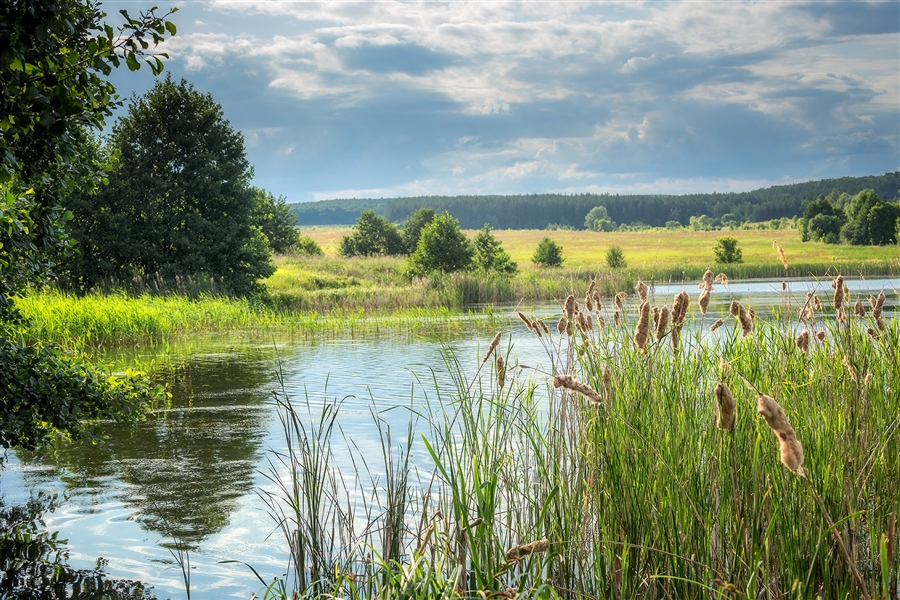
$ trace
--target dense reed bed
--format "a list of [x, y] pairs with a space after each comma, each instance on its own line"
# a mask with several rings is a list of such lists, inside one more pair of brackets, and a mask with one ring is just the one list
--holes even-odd
[[[710, 315], [696, 310], [697, 290], [670, 298], [640, 297], [605, 301], [586, 286], [565, 302], [564, 314], [518, 315], [522, 322], [480, 351], [475, 372], [464, 372], [455, 356], [446, 357], [455, 389], [434, 388], [427, 409], [412, 416], [398, 441], [382, 416], [373, 414], [382, 444], [382, 459], [366, 456], [340, 438], [335, 404], [312, 416], [306, 405], [278, 396], [288, 451], [273, 457], [268, 502], [290, 548], [289, 577], [261, 584], [260, 598], [353, 598], [898, 598], [898, 513], [900, 509], [900, 369], [900, 323], [881, 314], [884, 297], [851, 298], [836, 280], [834, 298], [785, 298], [784, 307], [803, 307], [779, 320], [758, 323], [750, 306], [729, 305], [708, 275], [704, 284], [712, 297]], [[542, 366], [517, 364], [512, 351], [519, 336], [539, 336], [547, 354]], [[336, 453], [350, 453], [356, 473], [341, 472], [334, 466]]]

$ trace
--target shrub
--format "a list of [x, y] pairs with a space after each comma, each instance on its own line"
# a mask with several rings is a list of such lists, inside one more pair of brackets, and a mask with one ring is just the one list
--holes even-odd
[[324, 254], [322, 249], [318, 243], [310, 237], [305, 235], [298, 235], [298, 239], [293, 248], [296, 253], [312, 256], [321, 256]]
[[501, 243], [492, 235], [490, 226], [486, 223], [473, 240], [473, 263], [476, 269], [486, 272], [494, 272], [511, 275], [516, 273], [517, 265], [503, 248]]
[[547, 267], [560, 267], [563, 261], [562, 254], [562, 247], [548, 237], [544, 237], [538, 245], [532, 258], [532, 262], [537, 265]]
[[423, 228], [415, 251], [409, 258], [410, 270], [413, 274], [422, 275], [435, 271], [452, 272], [461, 270], [469, 266], [472, 260], [473, 251], [468, 239], [460, 229], [458, 221], [445, 211], [439, 215], [435, 216], [431, 222]]
[[429, 207], [421, 207], [404, 222], [401, 236], [407, 253], [412, 254], [416, 250], [421, 232], [424, 227], [431, 223], [436, 215], [435, 211]]
[[608, 250], [605, 258], [607, 266], [614, 269], [619, 268], [625, 268], [627, 265], [623, 250], [617, 245], [613, 245]]
[[725, 264], [742, 263], [742, 251], [737, 246], [739, 241], [733, 237], [728, 236], [718, 238], [713, 248], [714, 258], [715, 262]]
[[403, 241], [395, 225], [382, 216], [378, 215], [372, 210], [365, 210], [358, 218], [351, 235], [343, 237], [340, 243], [339, 252], [342, 256], [396, 255], [404, 253]]

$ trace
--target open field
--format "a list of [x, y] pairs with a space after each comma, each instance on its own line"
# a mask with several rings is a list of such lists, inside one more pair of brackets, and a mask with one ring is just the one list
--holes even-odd
[[[789, 263], [824, 264], [843, 262], [900, 260], [900, 246], [870, 246], [832, 245], [801, 241], [799, 230], [684, 231], [654, 230], [638, 232], [616, 232], [606, 233], [585, 231], [497, 230], [493, 233], [520, 268], [532, 268], [531, 257], [540, 240], [547, 235], [563, 247], [564, 266], [571, 268], [605, 266], [604, 257], [610, 246], [617, 245], [622, 248], [629, 266], [634, 267], [690, 266], [707, 268], [713, 261], [712, 249], [717, 237], [730, 236], [737, 238], [746, 265], [781, 265], [772, 242], [777, 241], [782, 245]], [[336, 256], [340, 238], [350, 233], [350, 227], [320, 227], [304, 229], [303, 233], [308, 235], [320, 244], [327, 255]], [[471, 238], [477, 232], [469, 230], [465, 233]]]

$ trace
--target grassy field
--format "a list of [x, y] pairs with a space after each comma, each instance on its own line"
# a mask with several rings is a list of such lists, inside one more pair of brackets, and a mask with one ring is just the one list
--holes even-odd
[[[531, 257], [540, 240], [546, 235], [563, 247], [564, 266], [572, 268], [594, 268], [604, 264], [605, 255], [610, 246], [617, 245], [622, 248], [629, 266], [637, 268], [656, 268], [674, 265], [706, 269], [713, 261], [712, 249], [717, 238], [725, 235], [737, 238], [746, 266], [770, 265], [777, 268], [781, 264], [772, 243], [778, 241], [784, 249], [789, 264], [823, 264], [871, 261], [900, 261], [900, 246], [870, 246], [828, 245], [823, 243], [801, 242], [799, 230], [741, 230], [724, 232], [720, 231], [680, 231], [656, 230], [641, 232], [615, 232], [516, 230], [497, 230], [493, 233], [520, 268], [533, 268]], [[349, 227], [307, 229], [303, 231], [320, 244], [327, 255], [336, 256], [340, 238], [350, 233]], [[470, 238], [475, 235], [475, 231], [465, 231]]]

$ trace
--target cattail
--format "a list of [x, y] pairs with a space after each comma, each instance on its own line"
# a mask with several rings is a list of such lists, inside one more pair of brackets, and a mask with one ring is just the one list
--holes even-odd
[[811, 320], [813, 316], [813, 312], [812, 299], [813, 295], [812, 292], [806, 292], [806, 300], [803, 308], [801, 311], [799, 319], [801, 323], [806, 324]]
[[517, 311], [517, 314], [520, 319], [525, 325], [529, 331], [534, 331], [534, 326], [530, 319], [526, 315], [520, 311]]
[[877, 340], [879, 336], [878, 332], [873, 328], [872, 327], [868, 327], [866, 331], [867, 335], [873, 340]]
[[603, 403], [602, 396], [589, 386], [574, 379], [571, 375], [563, 375], [558, 375], [553, 378], [553, 385], [556, 389], [561, 387], [581, 394], [589, 400], [595, 403]]
[[585, 302], [584, 303], [586, 308], [588, 312], [592, 312], [593, 310], [593, 302], [590, 293], [588, 293], [585, 298]]
[[813, 295], [813, 305], [816, 311], [821, 311], [823, 310], [823, 306], [818, 296], [817, 295]]
[[884, 319], [879, 315], [875, 321], [877, 326], [880, 331], [885, 331], [886, 327]]
[[780, 405], [772, 398], [760, 393], [757, 408], [758, 414], [764, 418], [767, 424], [778, 437], [782, 463], [794, 472], [798, 472], [802, 466], [803, 460], [803, 449], [792, 427]]
[[491, 342], [487, 351], [482, 361], [482, 366], [488, 360], [493, 352], [499, 344], [501, 336], [501, 332], [498, 332], [495, 336]]
[[858, 382], [857, 377], [857, 371], [846, 357], [842, 361], [842, 365], [848, 372], [853, 382], [856, 383]]
[[557, 324], [557, 330], [560, 335], [571, 335], [572, 331], [571, 322], [565, 317], [560, 317], [560, 318]]
[[570, 295], [566, 297], [564, 305], [564, 311], [565, 315], [569, 320], [573, 320], [575, 315], [576, 307], [576, 303], [574, 295]]
[[836, 279], [832, 283], [834, 288], [833, 305], [836, 310], [839, 309], [843, 306], [844, 290], [844, 279], [842, 275], [838, 275]]
[[867, 372], [866, 376], [864, 378], [863, 383], [865, 387], [868, 387], [873, 377], [873, 376], [872, 372]]
[[787, 287], [787, 285], [785, 281], [782, 281], [782, 291], [786, 291]]
[[660, 311], [654, 334], [656, 341], [660, 341], [663, 336], [664, 335], [668, 325], [670, 315], [669, 306], [663, 306]]
[[873, 309], [876, 307], [877, 303], [877, 299], [874, 295], [870, 295], [869, 300], [870, 307]]
[[602, 330], [605, 326], [606, 324], [605, 320], [602, 315], [601, 316], [598, 311], [597, 316], [597, 323], [598, 329]]
[[698, 304], [703, 315], [707, 313], [708, 306], [710, 301], [710, 289], [706, 288], [701, 291], [698, 301]]
[[711, 334], [712, 333], [724, 324], [724, 320], [720, 318], [715, 321], [711, 326], [709, 330]]
[[659, 320], [660, 311], [659, 307], [655, 306], [654, 306], [652, 310], [652, 322], [654, 325], [658, 324]]
[[507, 561], [512, 562], [517, 562], [532, 554], [546, 552], [549, 548], [549, 542], [547, 539], [543, 539], [526, 544], [517, 546], [512, 548], [507, 551], [506, 556]]
[[605, 393], [607, 398], [611, 397], [612, 392], [611, 381], [611, 368], [609, 363], [605, 363], [604, 369], [602, 377], [602, 381]]
[[864, 306], [860, 299], [857, 299], [854, 305], [854, 315], [861, 317], [865, 317], [866, 314]]
[[687, 311], [689, 303], [689, 297], [686, 291], [682, 289], [675, 297], [673, 302], [672, 317], [673, 324], [680, 326], [683, 324]]
[[781, 245], [775, 240], [773, 246], [777, 248], [779, 258], [783, 265], [786, 271], [788, 269], [788, 265], [784, 251]]
[[837, 310], [836, 317], [836, 321], [839, 323], [845, 323], [847, 319], [845, 310], [843, 306], [842, 306]]
[[635, 291], [639, 296], [641, 304], [642, 303], [647, 301], [648, 288], [642, 280], [638, 280], [638, 281], [635, 285]]
[[736, 405], [735, 400], [728, 386], [723, 382], [716, 384], [715, 390], [715, 394], [719, 409], [719, 413], [717, 421], [717, 427], [722, 430], [729, 431], [733, 429], [735, 418], [735, 409]]
[[752, 319], [749, 313], [739, 302], [732, 300], [730, 308], [730, 313], [735, 316], [741, 326], [742, 336], [745, 337], [752, 331]]
[[589, 287], [586, 293], [587, 296], [591, 296], [595, 289], [595, 280], [592, 279], [590, 282]]
[[701, 289], [706, 289], [711, 291], [713, 288], [714, 276], [712, 270], [707, 270], [704, 274], [702, 280], [702, 284], [700, 285]]
[[674, 324], [670, 331], [670, 337], [673, 351], [678, 351], [680, 342], [681, 327]]
[[531, 322], [531, 328], [537, 335], [540, 339], [542, 336], [542, 332], [537, 320]]
[[720, 273], [715, 277], [715, 281], [717, 281], [727, 286], [729, 281], [728, 278], [725, 273]]
[[620, 324], [621, 320], [620, 314], [618, 310], [617, 309], [614, 313], [614, 324], [617, 328]]
[[596, 311], [599, 312], [602, 306], [601, 299], [599, 291], [593, 290], [592, 297], [594, 301], [594, 306]]
[[815, 333], [815, 337], [819, 342], [823, 342], [824, 341], [826, 336], [826, 332], [824, 330], [820, 330]]
[[883, 313], [883, 306], [886, 299], [885, 295], [882, 291], [875, 301], [873, 306], [872, 317], [877, 320], [880, 319]]
[[496, 375], [498, 388], [502, 389], [504, 387], [505, 381], [506, 368], [505, 361], [502, 355], [498, 355], [496, 361]]
[[623, 307], [623, 299], [628, 295], [624, 292], [619, 292], [615, 297], [615, 304], [617, 308], [622, 309]]
[[537, 326], [538, 324], [545, 334], [549, 334], [549, 328], [543, 320], [539, 318], [536, 320]]
[[736, 317], [739, 315], [740, 309], [740, 305], [736, 300], [732, 300], [729, 307], [729, 311], [731, 315]]
[[797, 346], [802, 352], [809, 353], [809, 348], [810, 338], [808, 330], [805, 330], [797, 336], [795, 340]]
[[634, 341], [639, 349], [644, 350], [649, 336], [650, 320], [650, 303], [646, 300], [641, 303], [639, 310], [639, 317], [634, 337]]

